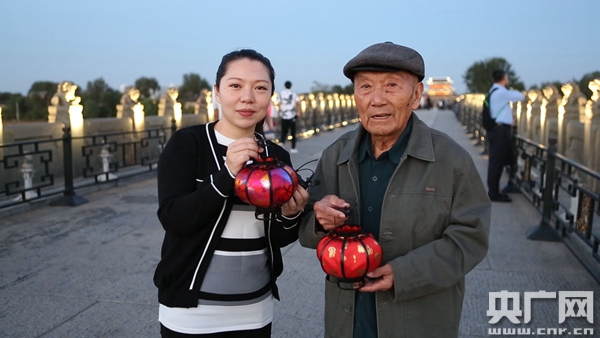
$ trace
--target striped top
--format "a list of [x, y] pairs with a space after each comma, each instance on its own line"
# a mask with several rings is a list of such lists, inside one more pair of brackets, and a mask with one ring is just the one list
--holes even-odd
[[[265, 236], [263, 223], [254, 217], [255, 207], [245, 204], [234, 195], [235, 200], [233, 208], [205, 276], [202, 284], [197, 308], [171, 308], [161, 304], [159, 310], [159, 321], [166, 327], [177, 332], [191, 334], [201, 334], [262, 328], [271, 322], [273, 317], [273, 298], [271, 293], [270, 276]], [[226, 137], [215, 130], [215, 134], [219, 144], [216, 148], [219, 155], [224, 157], [228, 145], [235, 141]]]

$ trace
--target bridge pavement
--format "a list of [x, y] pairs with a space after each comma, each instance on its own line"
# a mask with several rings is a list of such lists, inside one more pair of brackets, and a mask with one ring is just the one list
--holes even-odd
[[[89, 203], [76, 207], [45, 207], [0, 218], [0, 337], [158, 337], [156, 289], [152, 283], [152, 275], [158, 260], [163, 231], [156, 217], [157, 200], [156, 179], [152, 178], [85, 195]], [[540, 215], [524, 197], [516, 194], [510, 204], [493, 204], [490, 251], [484, 261], [467, 276], [465, 297], [460, 332], [461, 337], [488, 337], [488, 328], [561, 328], [594, 327], [582, 318], [569, 318], [562, 324], [558, 323], [558, 299], [534, 301], [530, 324], [514, 325], [505, 318], [496, 325], [488, 324], [488, 292], [505, 290], [519, 292], [522, 298], [525, 291], [594, 291], [596, 296], [594, 323], [600, 320], [599, 301], [600, 287], [562, 243], [533, 242], [525, 238], [525, 231], [540, 222]], [[323, 332], [323, 274], [313, 251], [294, 243], [284, 249], [285, 270], [279, 282], [282, 300], [276, 304], [273, 337], [321, 337]], [[450, 111], [445, 110], [417, 111], [427, 124], [448, 134], [470, 152], [484, 180], [486, 175], [487, 158], [480, 155], [482, 149], [474, 146]], [[353, 126], [347, 126], [338, 130], [326, 132], [298, 142], [299, 153], [291, 156], [296, 166], [319, 157], [323, 148]]]

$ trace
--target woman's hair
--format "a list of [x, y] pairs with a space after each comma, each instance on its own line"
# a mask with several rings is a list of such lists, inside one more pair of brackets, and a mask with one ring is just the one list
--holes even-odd
[[216, 77], [216, 87], [220, 89], [220, 82], [227, 70], [228, 65], [232, 62], [244, 59], [261, 62], [268, 70], [272, 86], [272, 90], [271, 94], [273, 94], [275, 89], [275, 73], [274, 69], [271, 64], [270, 60], [258, 52], [252, 49], [243, 49], [234, 51], [224, 55], [219, 66], [217, 70]]

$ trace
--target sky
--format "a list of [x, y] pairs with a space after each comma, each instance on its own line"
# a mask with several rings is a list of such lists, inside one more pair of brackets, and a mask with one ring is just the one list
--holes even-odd
[[365, 48], [375, 43], [389, 41], [416, 49], [425, 59], [426, 77], [452, 77], [457, 94], [466, 93], [467, 89], [462, 78], [466, 70], [475, 62], [494, 57], [504, 57], [527, 87], [551, 81], [566, 82], [600, 69], [600, 39], [598, 33], [599, 0], [557, 1], [553, 0], [453, 1], [404, 1], [306, 0], [302, 1], [184, 0], [104, 1], [25, 0], [21, 1], [4, 1], [0, 7], [0, 92], [26, 93], [34, 81], [72, 81], [84, 89], [87, 82], [101, 77], [116, 90], [143, 76], [156, 78], [163, 89], [181, 84], [184, 74], [197, 73], [213, 85], [217, 68], [223, 54], [242, 48], [256, 49], [271, 60], [276, 72], [275, 88], [281, 90], [286, 79], [292, 81], [294, 90], [301, 93], [310, 91], [316, 82], [327, 85], [347, 85], [351, 82], [341, 74], [345, 63]]

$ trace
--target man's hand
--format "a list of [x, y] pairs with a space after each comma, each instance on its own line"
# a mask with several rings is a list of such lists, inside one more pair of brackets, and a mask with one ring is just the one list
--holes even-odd
[[334, 230], [338, 226], [343, 225], [347, 217], [340, 209], [351, 207], [350, 204], [334, 195], [328, 195], [314, 204], [313, 208], [317, 220], [326, 231]]
[[382, 266], [377, 268], [371, 272], [366, 275], [371, 279], [366, 279], [365, 285], [358, 291], [365, 292], [388, 291], [394, 284], [394, 278], [392, 268], [390, 264], [386, 264]]

